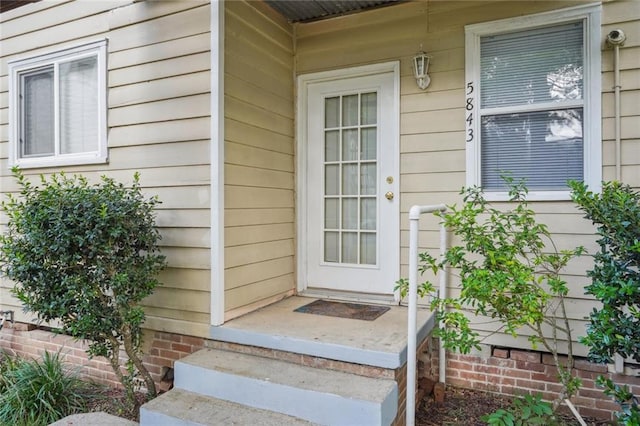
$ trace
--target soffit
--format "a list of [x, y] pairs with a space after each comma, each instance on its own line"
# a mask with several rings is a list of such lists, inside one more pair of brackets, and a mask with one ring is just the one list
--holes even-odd
[[40, 0], [0, 0], [0, 13], [25, 5]]
[[[305, 22], [323, 19], [397, 3], [405, 0], [344, 0], [340, 1], [330, 0], [265, 0], [267, 4], [277, 11], [291, 22]], [[33, 2], [40, 0], [0, 0], [0, 13]]]
[[277, 11], [286, 18], [289, 22], [306, 22], [325, 19], [346, 14], [393, 4], [406, 0], [344, 0], [340, 1], [326, 0], [264, 0], [268, 5]]

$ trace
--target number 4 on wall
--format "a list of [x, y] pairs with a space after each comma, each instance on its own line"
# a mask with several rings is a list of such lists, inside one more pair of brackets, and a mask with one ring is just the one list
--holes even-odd
[[473, 123], [474, 107], [474, 97], [470, 96], [474, 91], [474, 87], [473, 82], [468, 82], [466, 86], [467, 92], [466, 90], [466, 95], [467, 95], [465, 108], [468, 113], [466, 118], [467, 128], [466, 142], [472, 142], [474, 139], [474, 132], [472, 127]]

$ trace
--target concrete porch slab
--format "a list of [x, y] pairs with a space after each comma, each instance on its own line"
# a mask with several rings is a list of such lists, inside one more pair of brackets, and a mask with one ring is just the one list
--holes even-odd
[[[296, 312], [293, 310], [319, 299], [306, 297], [294, 296], [268, 306], [230, 321], [221, 326], [212, 327], [210, 333], [212, 339], [220, 341], [261, 347], [347, 362], [392, 369], [400, 368], [406, 362], [407, 346], [407, 307], [395, 306], [374, 321], [347, 319]], [[418, 309], [418, 343], [428, 336], [435, 324], [434, 313], [427, 309]]]

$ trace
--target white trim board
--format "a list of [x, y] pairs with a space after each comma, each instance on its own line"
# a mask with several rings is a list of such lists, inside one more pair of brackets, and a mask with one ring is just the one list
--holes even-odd
[[211, 59], [210, 102], [210, 163], [211, 175], [210, 182], [211, 192], [210, 196], [211, 236], [210, 244], [211, 268], [210, 312], [211, 316], [211, 325], [221, 325], [224, 321], [224, 210], [224, 49], [224, 2], [220, 0], [213, 0], [210, 6], [210, 55]]

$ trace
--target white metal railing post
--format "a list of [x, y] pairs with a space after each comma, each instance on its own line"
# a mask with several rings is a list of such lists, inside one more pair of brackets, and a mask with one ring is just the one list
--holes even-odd
[[[447, 272], [446, 263], [444, 263], [444, 259], [447, 248], [446, 243], [447, 243], [446, 228], [444, 223], [442, 221], [440, 231], [440, 259], [442, 262], [442, 267], [439, 276], [439, 287], [438, 298], [446, 298]], [[442, 383], [446, 383], [446, 370], [445, 347], [442, 339], [439, 339], [439, 381]], [[438, 324], [439, 328], [442, 324]]]
[[[446, 211], [446, 206], [441, 204], [440, 205], [420, 206], [414, 206], [410, 209], [409, 216], [409, 282], [408, 305], [408, 337], [407, 360], [407, 380], [406, 403], [406, 422], [407, 426], [415, 426], [415, 405], [416, 379], [417, 335], [417, 292], [418, 270], [418, 247], [419, 219], [421, 214], [438, 211]], [[441, 251], [443, 239], [441, 235]]]
[[410, 241], [409, 248], [409, 268], [408, 333], [407, 368], [406, 417], [406, 426], [414, 426], [415, 422], [415, 402], [417, 339], [416, 340], [417, 329], [417, 297], [418, 253], [418, 242], [419, 216], [415, 218], [410, 216], [410, 220], [409, 237]]

